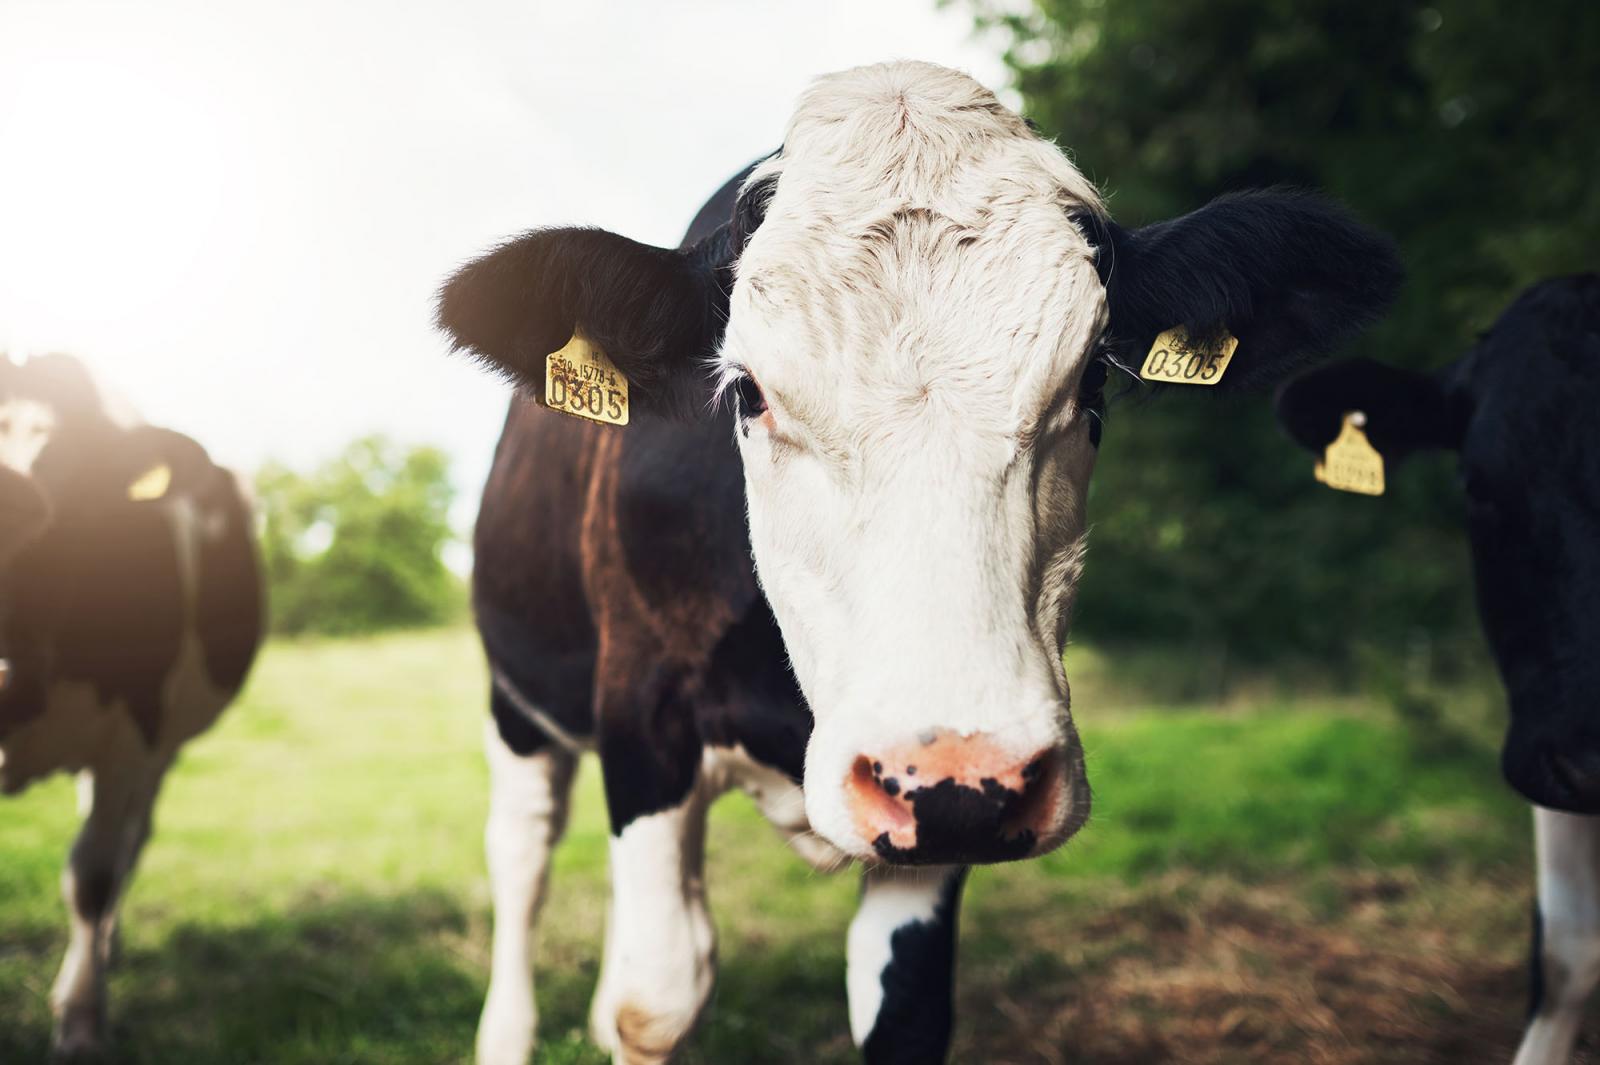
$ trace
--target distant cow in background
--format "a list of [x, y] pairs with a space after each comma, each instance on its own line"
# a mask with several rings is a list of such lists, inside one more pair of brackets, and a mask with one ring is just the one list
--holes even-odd
[[[578, 422], [514, 400], [484, 496], [475, 545], [474, 604], [493, 676], [488, 849], [495, 908], [493, 971], [477, 1044], [484, 1065], [522, 1065], [534, 1042], [530, 935], [579, 752], [599, 751], [612, 828], [610, 921], [591, 1031], [621, 1064], [671, 1059], [710, 996], [716, 962], [702, 871], [705, 811], [722, 791], [743, 787], [813, 863], [866, 862], [864, 896], [848, 938], [850, 1024], [868, 1062], [940, 1062], [949, 1044], [956, 913], [965, 865], [1033, 857], [1061, 845], [1088, 817], [1089, 791], [1060, 655], [1084, 554], [1085, 502], [1099, 439], [1106, 360], [1141, 359], [1161, 330], [1229, 331], [1240, 340], [1224, 387], [1269, 383], [1379, 314], [1398, 282], [1392, 248], [1325, 200], [1293, 193], [1244, 194], [1136, 232], [1119, 228], [1073, 163], [970, 77], [925, 64], [895, 63], [820, 78], [801, 100], [781, 150], [711, 200], [677, 251], [586, 228], [534, 231], [465, 266], [443, 290], [439, 320], [458, 343], [545, 398], [547, 358], [577, 337], [601, 348], [631, 388], [632, 422], [624, 429]], [[623, 387], [601, 366], [586, 410], [616, 419]]]
[[1600, 275], [1588, 274], [1539, 283], [1522, 294], [1472, 349], [1437, 372], [1425, 375], [1359, 358], [1313, 371], [1287, 385], [1278, 396], [1278, 417], [1296, 441], [1318, 454], [1337, 436], [1346, 413], [1361, 411], [1371, 445], [1391, 463], [1423, 448], [1458, 451], [1481, 619], [1508, 693], [1511, 721], [1501, 757], [1505, 777], [1535, 808], [1539, 887], [1535, 924], [1531, 1021], [1515, 1065], [1558, 1065], [1570, 1056], [1586, 1000], [1600, 976], [1600, 670]]
[[108, 417], [83, 366], [65, 356], [48, 356], [17, 365], [0, 358], [0, 791], [10, 794], [57, 770], [77, 773], [84, 822], [63, 876], [63, 894], [71, 915], [71, 942], [52, 994], [56, 1053], [67, 1056], [99, 1050], [106, 1039], [105, 980], [119, 902], [150, 829], [152, 805], [181, 744], [206, 729], [239, 691], [261, 639], [263, 601], [250, 509], [233, 475], [213, 464], [199, 444], [177, 433], [148, 426], [124, 427]]

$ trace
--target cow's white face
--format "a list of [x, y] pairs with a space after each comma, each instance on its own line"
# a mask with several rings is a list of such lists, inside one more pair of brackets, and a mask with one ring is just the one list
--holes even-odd
[[[990, 747], [972, 768], [973, 784], [1042, 758], [1052, 785], [1025, 826], [1046, 850], [1084, 819], [1088, 804], [1060, 653], [1084, 544], [1084, 502], [1095, 453], [1077, 386], [1104, 320], [1104, 294], [1088, 243], [1069, 218], [1069, 210], [1099, 209], [1092, 192], [1072, 165], [972, 80], [945, 70], [907, 86], [880, 69], [821, 80], [802, 103], [780, 155], [751, 178], [777, 182], [764, 219], [739, 260], [721, 362], [727, 380], [748, 374], [740, 434], [756, 565], [816, 721], [807, 760], [807, 811], [817, 831], [854, 853], [872, 853], [878, 818], [864, 818], [845, 783], [860, 760], [889, 765], [875, 774], [911, 788], [900, 753], [915, 767], [920, 736], [983, 737]], [[908, 826], [893, 843], [914, 843]]]
[[50, 405], [32, 398], [15, 397], [0, 401], [0, 464], [21, 473], [30, 473], [38, 457], [48, 443], [57, 423], [56, 413]]

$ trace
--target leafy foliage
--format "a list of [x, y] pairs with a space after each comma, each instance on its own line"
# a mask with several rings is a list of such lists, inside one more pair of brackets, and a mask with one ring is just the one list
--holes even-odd
[[[1591, 100], [1600, 99], [1600, 7], [1580, 0], [1522, 6], [1513, 17], [1490, 0], [1366, 0], [1036, 0], [1028, 10], [976, 0], [977, 18], [1009, 36], [1006, 58], [1030, 116], [1106, 188], [1117, 220], [1134, 226], [1193, 209], [1224, 190], [1284, 183], [1325, 189], [1398, 238], [1410, 277], [1394, 314], [1355, 349], [1401, 365], [1436, 368], [1465, 350], [1522, 287], [1540, 278], [1594, 268], [1600, 225], [1600, 133]], [[1391, 475], [1382, 501], [1337, 495], [1312, 483], [1309, 461], [1275, 430], [1266, 401], [1225, 401], [1188, 392], [1113, 407], [1091, 505], [1091, 559], [1080, 604], [1081, 631], [1095, 641], [1179, 637], [1260, 659], [1294, 649], [1350, 661], [1397, 650], [1430, 632], [1446, 645], [1477, 646], [1470, 582], [1450, 458], [1423, 455]]]
[[453, 496], [446, 455], [431, 447], [406, 448], [376, 435], [353, 442], [343, 454], [306, 476], [274, 463], [262, 468], [257, 477], [258, 504], [263, 523], [262, 547], [276, 631], [284, 633], [353, 633], [440, 623], [459, 614], [464, 600], [460, 582], [441, 561], [441, 548], [451, 536], [447, 515]]

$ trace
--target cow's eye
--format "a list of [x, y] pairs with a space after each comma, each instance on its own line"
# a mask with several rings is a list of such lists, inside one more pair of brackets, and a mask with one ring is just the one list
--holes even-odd
[[1105, 362], [1098, 358], [1094, 358], [1086, 368], [1080, 380], [1080, 395], [1086, 399], [1098, 396], [1103, 392], [1107, 379], [1107, 367]]
[[741, 418], [757, 418], [766, 412], [768, 408], [763, 392], [754, 378], [747, 373], [742, 373], [737, 380], [736, 390]]

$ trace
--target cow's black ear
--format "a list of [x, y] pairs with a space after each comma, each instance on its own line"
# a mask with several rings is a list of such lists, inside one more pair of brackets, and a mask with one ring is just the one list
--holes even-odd
[[204, 495], [218, 479], [228, 475], [213, 463], [205, 449], [193, 439], [176, 431], [142, 424], [127, 430], [117, 447], [120, 459], [106, 465], [114, 471], [131, 500], [153, 500], [170, 495]]
[[48, 500], [32, 479], [5, 466], [0, 466], [0, 563], [9, 562], [15, 554], [36, 538], [48, 524], [52, 513]]
[[634, 406], [655, 411], [688, 412], [703, 407], [708, 390], [708, 358], [719, 344], [727, 312], [727, 261], [730, 249], [725, 226], [693, 247], [677, 251], [647, 245], [592, 227], [535, 230], [505, 243], [457, 271], [444, 285], [438, 299], [437, 324], [452, 336], [456, 348], [470, 351], [516, 382], [542, 394], [546, 359], [579, 331], [606, 354], [629, 381]]
[[1158, 333], [1182, 325], [1193, 335], [1214, 335], [1224, 330], [1238, 338], [1238, 348], [1219, 388], [1258, 389], [1278, 382], [1379, 317], [1393, 301], [1403, 274], [1392, 241], [1358, 222], [1328, 198], [1302, 191], [1275, 189], [1229, 194], [1188, 215], [1129, 231], [1107, 222], [1095, 233], [1098, 265], [1107, 289], [1110, 318], [1108, 341], [1119, 360], [1135, 366], [1141, 363]]
[[1467, 413], [1453, 392], [1437, 377], [1360, 358], [1313, 369], [1279, 387], [1275, 403], [1277, 418], [1289, 435], [1305, 449], [1320, 455], [1338, 434], [1346, 413], [1359, 410], [1367, 416], [1364, 431], [1371, 443], [1387, 460], [1397, 461], [1420, 449], [1458, 449]]

